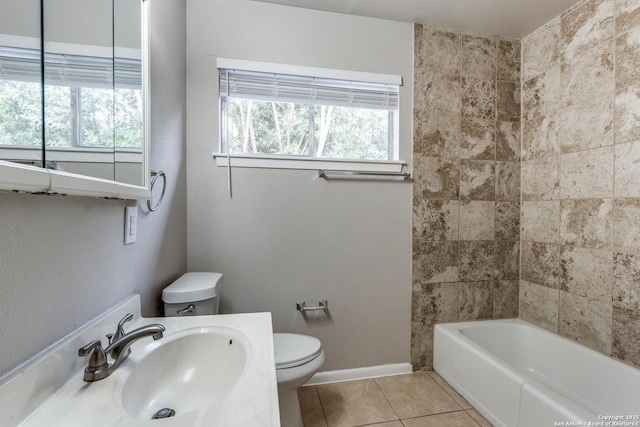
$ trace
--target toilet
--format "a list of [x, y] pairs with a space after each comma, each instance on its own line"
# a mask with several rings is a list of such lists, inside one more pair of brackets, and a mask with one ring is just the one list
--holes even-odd
[[281, 333], [274, 333], [273, 338], [280, 413], [281, 427], [302, 427], [303, 423], [298, 399], [297, 390], [313, 376], [324, 363], [325, 357], [320, 340], [314, 337], [299, 334]]
[[[274, 333], [273, 338], [281, 427], [302, 427], [303, 423], [297, 393], [297, 389], [310, 379], [324, 363], [325, 357], [320, 340], [314, 337], [299, 334], [281, 333]], [[221, 288], [223, 283], [223, 275], [219, 273], [207, 272], [191, 272], [183, 275], [163, 290], [162, 295], [165, 317], [204, 315], [211, 315], [218, 314]]]

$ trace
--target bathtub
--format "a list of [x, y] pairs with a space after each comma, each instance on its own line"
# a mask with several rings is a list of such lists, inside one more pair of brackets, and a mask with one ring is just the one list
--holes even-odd
[[441, 324], [435, 325], [434, 342], [434, 369], [472, 405], [495, 426], [518, 427], [570, 426], [640, 426], [640, 370], [521, 320], [512, 319]]

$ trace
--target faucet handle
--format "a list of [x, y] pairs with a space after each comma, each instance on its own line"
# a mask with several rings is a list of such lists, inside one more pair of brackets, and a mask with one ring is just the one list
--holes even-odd
[[107, 356], [103, 348], [100, 340], [94, 340], [88, 344], [78, 350], [78, 357], [84, 357], [90, 355], [89, 362], [87, 366], [87, 370], [92, 371], [98, 370], [108, 366]]
[[109, 341], [109, 344], [121, 337], [125, 334], [124, 329], [124, 324], [129, 321], [133, 319], [133, 315], [132, 313], [128, 313], [120, 320], [117, 326], [116, 332], [113, 334], [107, 334], [107, 337]]

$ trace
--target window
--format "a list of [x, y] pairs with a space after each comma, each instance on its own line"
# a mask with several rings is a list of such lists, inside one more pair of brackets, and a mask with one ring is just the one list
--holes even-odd
[[274, 64], [245, 63], [250, 66], [242, 69], [243, 61], [219, 60], [220, 108], [220, 152], [229, 154], [287, 156], [322, 159], [357, 160], [397, 160], [397, 136], [399, 77], [364, 73], [352, 73], [331, 70], [281, 66]]

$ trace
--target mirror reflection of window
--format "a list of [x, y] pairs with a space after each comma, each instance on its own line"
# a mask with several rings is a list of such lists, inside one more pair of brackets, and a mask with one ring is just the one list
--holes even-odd
[[41, 166], [42, 162], [42, 105], [40, 31], [40, 0], [3, 0], [0, 4], [0, 16], [12, 19], [0, 19], [0, 159]]
[[114, 84], [115, 88], [114, 110], [115, 132], [114, 136], [115, 152], [115, 177], [117, 181], [137, 185], [144, 185], [146, 177], [143, 165], [144, 151], [144, 111], [142, 85], [142, 33], [141, 29], [142, 15], [142, 2], [127, 0], [114, 0]]
[[45, 56], [45, 135], [47, 147], [113, 147], [113, 62], [111, 58], [94, 57], [79, 55], [58, 54], [47, 52]]
[[112, 0], [48, 0], [43, 3], [44, 74], [44, 124], [45, 160], [55, 163], [55, 169], [110, 180], [114, 180], [114, 143], [113, 86], [114, 82], [113, 63], [113, 13]]

